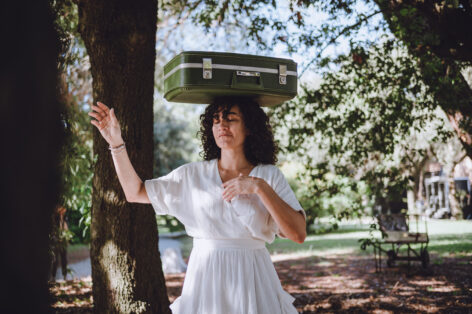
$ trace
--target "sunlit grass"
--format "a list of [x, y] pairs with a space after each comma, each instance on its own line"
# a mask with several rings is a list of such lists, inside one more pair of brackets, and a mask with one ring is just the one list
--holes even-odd
[[[361, 221], [349, 221], [341, 223], [338, 230], [323, 234], [308, 235], [304, 243], [298, 244], [288, 239], [276, 238], [272, 244], [268, 244], [267, 247], [272, 256], [274, 261], [289, 258], [299, 258], [311, 256], [342, 255], [371, 255], [373, 252], [371, 247], [364, 251], [360, 249], [359, 239], [369, 237], [369, 219]], [[430, 254], [436, 254], [442, 256], [468, 257], [472, 256], [472, 221], [434, 220], [429, 220], [427, 223], [428, 233], [430, 238], [429, 249]], [[182, 248], [182, 253], [184, 258], [189, 256], [192, 246], [192, 238], [186, 237], [181, 240]], [[424, 222], [419, 222], [419, 231], [424, 232]], [[415, 222], [411, 222], [410, 231], [416, 231], [416, 227]], [[380, 232], [376, 231], [374, 235], [380, 239]], [[414, 248], [420, 247], [414, 244]]]
[[[273, 243], [267, 246], [271, 254], [276, 255], [309, 256], [321, 256], [329, 254], [356, 254], [361, 255], [368, 254], [372, 254], [372, 249], [368, 248], [365, 252], [360, 249], [359, 239], [369, 237], [368, 224], [360, 224], [356, 225], [352, 221], [340, 224], [339, 230], [324, 234], [308, 236], [303, 244], [298, 244], [286, 239], [277, 238]], [[451, 254], [458, 257], [472, 256], [472, 221], [434, 220], [427, 221], [427, 228], [430, 239], [429, 248], [430, 253], [434, 254], [450, 256]], [[419, 232], [425, 232], [424, 221], [418, 222]], [[413, 220], [410, 225], [410, 231], [416, 231], [416, 224]], [[375, 237], [380, 237], [380, 232], [374, 232]]]

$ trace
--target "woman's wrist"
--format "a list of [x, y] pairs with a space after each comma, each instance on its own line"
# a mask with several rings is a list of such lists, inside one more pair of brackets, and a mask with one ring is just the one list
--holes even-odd
[[268, 185], [266, 181], [264, 179], [260, 178], [256, 178], [256, 189], [255, 194], [261, 196], [261, 195], [267, 187]]
[[122, 138], [112, 141], [110, 141], [109, 146], [109, 148], [117, 148], [117, 147], [122, 145], [124, 144], [124, 140]]

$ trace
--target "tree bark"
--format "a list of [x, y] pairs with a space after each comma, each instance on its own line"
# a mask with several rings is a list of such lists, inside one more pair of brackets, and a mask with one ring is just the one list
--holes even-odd
[[2, 178], [0, 192], [2, 217], [0, 221], [0, 231], [1, 253], [0, 266], [1, 272], [0, 313], [51, 313], [50, 304], [51, 299], [48, 289], [48, 278], [50, 270], [49, 239], [52, 212], [58, 201], [60, 180], [59, 156], [64, 134], [60, 116], [61, 106], [57, 98], [57, 65], [59, 50], [59, 40], [53, 24], [53, 17], [47, 1], [28, 1], [24, 2], [6, 1], [1, 3], [0, 14], [0, 32], [3, 44], [0, 53], [0, 115], [1, 119], [0, 130], [1, 153], [0, 160]]
[[[132, 1], [78, 0], [79, 16], [79, 31], [85, 43], [90, 59], [93, 82], [93, 102], [100, 101], [114, 108], [121, 125], [123, 135], [131, 161], [140, 177], [144, 180], [152, 177], [153, 157], [153, 99], [155, 56], [155, 42], [157, 19], [157, 0], [142, 0]], [[116, 174], [107, 144], [94, 128], [94, 152], [99, 156], [94, 170], [91, 233], [91, 253], [94, 307], [95, 313], [169, 313], [169, 303], [158, 248], [157, 226], [154, 212], [150, 205], [127, 203]]]

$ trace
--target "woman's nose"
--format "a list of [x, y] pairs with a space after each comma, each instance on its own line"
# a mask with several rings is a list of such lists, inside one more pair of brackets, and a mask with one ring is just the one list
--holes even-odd
[[229, 122], [224, 119], [222, 119], [220, 125], [222, 128], [227, 128], [229, 124]]

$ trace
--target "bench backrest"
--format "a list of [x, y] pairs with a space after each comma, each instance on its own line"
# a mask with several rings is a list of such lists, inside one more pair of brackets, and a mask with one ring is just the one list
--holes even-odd
[[378, 214], [377, 217], [380, 229], [384, 233], [388, 231], [409, 231], [406, 215], [402, 214]]

